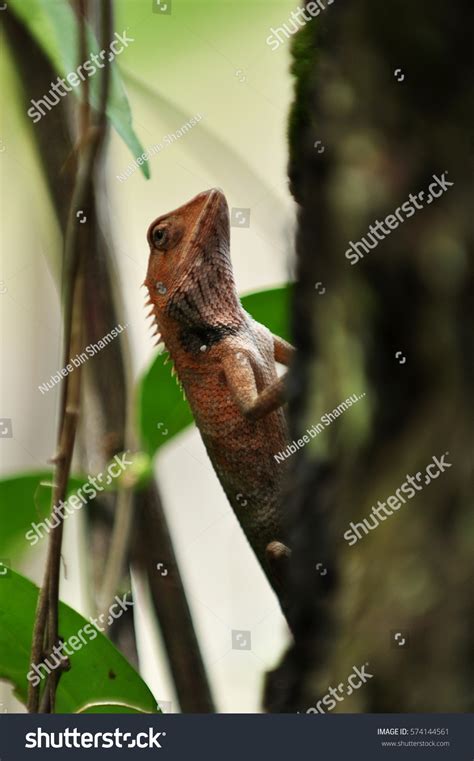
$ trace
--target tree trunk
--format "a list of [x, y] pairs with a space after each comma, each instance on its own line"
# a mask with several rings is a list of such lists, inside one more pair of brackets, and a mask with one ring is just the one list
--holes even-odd
[[[293, 329], [299, 356], [292, 370], [290, 411], [294, 439], [354, 394], [363, 398], [337, 412], [305, 448], [293, 456], [292, 491], [286, 504], [293, 555], [291, 566], [292, 612], [295, 642], [267, 683], [266, 706], [275, 711], [408, 712], [473, 711], [474, 657], [474, 517], [472, 509], [473, 250], [473, 133], [472, 50], [467, 35], [474, 23], [474, 6], [466, 0], [451, 4], [432, 1], [387, 0], [382, 3], [337, 0], [293, 38], [295, 98], [290, 124], [290, 175], [293, 194], [300, 207], [297, 240], [298, 278], [293, 308]], [[330, 689], [346, 681], [353, 668], [366, 664], [367, 682], [336, 701], [316, 704]], [[351, 244], [368, 238], [369, 226], [396, 214], [385, 226], [388, 233], [373, 246], [357, 261]], [[443, 471], [427, 483], [426, 467], [437, 457]], [[414, 193], [420, 206], [407, 218], [401, 206]], [[373, 514], [371, 508], [391, 496], [392, 513]], [[373, 528], [358, 528], [359, 540], [343, 534], [366, 517]], [[416, 489], [398, 492], [408, 475], [415, 477]], [[432, 189], [441, 195], [429, 202], [428, 189], [436, 174], [440, 181]]]

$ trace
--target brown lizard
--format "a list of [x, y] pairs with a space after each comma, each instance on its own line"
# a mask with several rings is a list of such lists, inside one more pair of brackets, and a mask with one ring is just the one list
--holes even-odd
[[150, 249], [146, 285], [160, 341], [164, 343], [187, 398], [214, 469], [245, 534], [270, 582], [284, 607], [283, 583], [285, 559], [289, 552], [284, 543], [281, 499], [285, 465], [277, 463], [273, 455], [287, 446], [289, 440], [286, 420], [283, 412], [285, 381], [277, 375], [275, 361], [288, 366], [293, 352], [291, 345], [254, 320], [242, 307], [236, 291], [230, 257], [230, 231], [228, 207], [224, 194], [217, 188], [198, 195], [183, 206], [159, 217], [150, 225], [147, 236]]

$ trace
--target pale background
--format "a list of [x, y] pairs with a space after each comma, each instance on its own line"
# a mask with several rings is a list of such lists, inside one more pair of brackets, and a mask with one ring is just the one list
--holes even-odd
[[[251, 208], [250, 228], [232, 229], [232, 257], [239, 292], [258, 290], [287, 282], [291, 272], [294, 207], [287, 188], [286, 117], [292, 97], [288, 42], [274, 52], [265, 42], [271, 27], [284, 24], [295, 5], [286, 2], [206, 2], [173, 0], [171, 16], [151, 13], [151, 0], [118, 0], [115, 28], [136, 40], [117, 58], [133, 110], [135, 129], [145, 148], [161, 141], [199, 112], [204, 118], [189, 133], [150, 159], [151, 180], [146, 181], [138, 170], [122, 183], [117, 178], [134, 159], [122, 140], [112, 131], [107, 158], [104, 213], [109, 215], [132, 349], [132, 368], [135, 379], [149, 364], [155, 352], [145, 319], [143, 282], [147, 260], [146, 231], [150, 221], [208, 187], [222, 186], [230, 206]], [[1, 475], [43, 468], [54, 450], [58, 386], [43, 396], [36, 388], [61, 366], [59, 307], [56, 280], [60, 237], [28, 133], [34, 129], [13, 94], [17, 82], [5, 49], [0, 60], [3, 103], [0, 139], [0, 167], [2, 209], [0, 282], [1, 344], [2, 362], [0, 416], [13, 418], [13, 439], [0, 439]], [[177, 438], [157, 457], [157, 473], [180, 565], [219, 711], [251, 712], [260, 710], [262, 675], [276, 662], [287, 642], [287, 631], [277, 603], [232, 514], [194, 427]], [[159, 636], [143, 613], [142, 590], [135, 589], [140, 626], [139, 641], [143, 676], [158, 700], [172, 701], [172, 711], [179, 710], [167, 672]], [[65, 553], [68, 559], [68, 578], [62, 580], [62, 599], [86, 615], [90, 613], [84, 570], [88, 559], [79, 519], [67, 523]], [[251, 649], [238, 651], [231, 648], [231, 629], [251, 632]], [[42, 560], [39, 554], [19, 568], [37, 583], [41, 580]], [[1, 688], [0, 701], [14, 710], [7, 686]]]

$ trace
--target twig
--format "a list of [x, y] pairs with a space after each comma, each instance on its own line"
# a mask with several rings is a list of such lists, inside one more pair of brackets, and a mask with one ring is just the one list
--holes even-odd
[[[203, 660], [168, 528], [160, 497], [153, 480], [144, 488], [134, 493], [135, 507], [135, 525], [136, 529], [132, 551], [132, 569], [139, 571], [147, 578], [153, 605], [162, 635], [178, 697], [182, 711], [188, 713], [211, 713], [216, 711]], [[158, 571], [157, 560], [166, 572]]]
[[100, 611], [105, 613], [120, 583], [124, 567], [127, 560], [133, 513], [132, 489], [120, 486], [115, 507], [113, 532], [104, 573], [104, 580], [98, 598]]
[[[133, 497], [133, 484], [123, 480], [119, 486], [114, 514], [113, 531], [104, 572], [102, 585], [98, 597], [99, 607], [104, 614], [119, 586], [128, 558], [134, 506]], [[128, 402], [125, 418], [124, 443], [125, 449], [135, 448], [134, 436], [131, 430], [130, 421], [133, 417], [132, 404]]]
[[[172, 586], [166, 587], [167, 577], [161, 577], [156, 568], [156, 560], [166, 559], [166, 567], [172, 568], [174, 553], [162, 509], [155, 509], [155, 502], [161, 503], [156, 483], [133, 497], [137, 500], [129, 515], [137, 517], [142, 508], [151, 513], [139, 535], [137, 553], [143, 561], [146, 554], [148, 575], [152, 591], [154, 612], [164, 635], [165, 645], [182, 710], [207, 712], [215, 710], [181, 579], [178, 573], [173, 579]], [[106, 460], [125, 448], [126, 370], [129, 353], [126, 333], [107, 349], [107, 373], [102, 352], [88, 367], [82, 381], [83, 387], [90, 379], [93, 384], [104, 420], [104, 430], [110, 433], [107, 440]], [[65, 158], [73, 149], [67, 127], [66, 103], [65, 99], [48, 115], [47, 128], [45, 119], [36, 126], [35, 137], [38, 143], [38, 151], [61, 227], [65, 231], [69, 214], [69, 202], [74, 184], [73, 168], [76, 162], [68, 162], [68, 171], [61, 170]], [[86, 344], [104, 334], [103, 328], [118, 322], [115, 303], [118, 294], [113, 286], [113, 263], [109, 250], [110, 237], [98, 228], [85, 264], [85, 280], [88, 307], [84, 316]], [[12, 52], [26, 92], [25, 108], [36, 92], [46, 90], [55, 74], [41, 50], [13, 14], [6, 14], [5, 22], [12, 40]], [[40, 713], [49, 711], [49, 691], [43, 693], [39, 707]], [[128, 617], [124, 615], [113, 629], [113, 637]], [[31, 52], [27, 58], [16, 53], [26, 47]], [[108, 379], [111, 373], [116, 380], [111, 388]], [[43, 645], [41, 644], [39, 659], [43, 656]], [[178, 632], [180, 641], [175, 641]], [[143, 503], [149, 503], [147, 510]], [[117, 505], [116, 516], [120, 512]], [[95, 513], [88, 516], [94, 519]]]
[[[96, 125], [88, 130], [81, 141], [82, 149], [67, 223], [64, 260], [65, 273], [63, 293], [64, 315], [64, 365], [80, 350], [82, 341], [83, 279], [81, 252], [87, 251], [88, 230], [77, 225], [76, 211], [92, 210], [93, 186], [93, 175], [96, 159], [105, 134], [106, 110], [109, 82], [109, 66], [102, 71], [100, 101]], [[58, 623], [59, 589], [63, 520], [51, 531], [44, 579], [39, 598], [33, 635], [31, 662], [37, 665], [41, 660], [45, 643], [49, 653], [59, 640]], [[55, 465], [54, 481], [56, 485], [52, 493], [52, 508], [65, 498], [69, 476], [79, 412], [81, 371], [77, 368], [74, 373], [66, 376], [63, 383], [60, 407], [57, 454], [54, 459]], [[41, 705], [42, 710], [54, 712], [56, 691], [61, 672], [54, 670], [48, 677]], [[111, 0], [102, 0], [102, 41], [104, 48], [109, 44], [112, 23]], [[28, 712], [38, 712], [40, 694], [39, 685], [33, 687], [30, 683], [28, 695]], [[85, 21], [82, 16], [79, 23], [84, 25]]]

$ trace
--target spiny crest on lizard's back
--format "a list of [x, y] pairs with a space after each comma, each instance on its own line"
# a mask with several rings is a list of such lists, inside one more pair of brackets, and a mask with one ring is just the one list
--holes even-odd
[[[161, 335], [157, 319], [155, 307], [152, 303], [149, 295], [145, 304], [145, 308], [151, 305], [151, 308], [147, 315], [147, 318], [153, 318], [149, 328], [153, 328], [152, 337], [156, 337], [156, 341], [155, 344], [162, 350], [161, 353], [165, 353], [164, 366], [170, 361], [170, 356], [164, 341]], [[175, 377], [176, 382], [183, 394], [183, 399], [186, 399], [185, 391], [176, 373], [174, 364], [171, 360], [171, 375]]]

